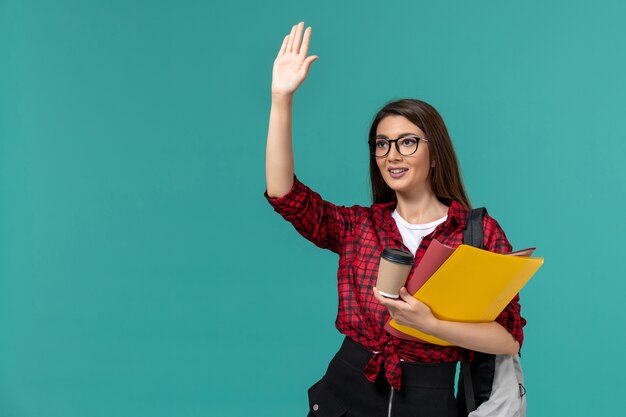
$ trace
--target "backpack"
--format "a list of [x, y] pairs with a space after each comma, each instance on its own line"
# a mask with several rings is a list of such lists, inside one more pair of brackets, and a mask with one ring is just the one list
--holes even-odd
[[[478, 417], [526, 417], [526, 394], [523, 374], [520, 361], [520, 355], [496, 355], [479, 352], [474, 352], [474, 360], [471, 364], [467, 359], [462, 361], [457, 393], [457, 401], [459, 416]], [[483, 249], [483, 234], [482, 221], [487, 209], [483, 207], [470, 210], [463, 240], [463, 243]]]

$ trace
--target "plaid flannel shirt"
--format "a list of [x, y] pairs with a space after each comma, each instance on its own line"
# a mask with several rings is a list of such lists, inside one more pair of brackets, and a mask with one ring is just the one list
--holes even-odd
[[[401, 389], [401, 360], [429, 363], [462, 361], [464, 349], [456, 346], [443, 346], [400, 339], [387, 333], [383, 327], [389, 318], [388, 310], [375, 299], [372, 289], [376, 282], [380, 255], [385, 247], [401, 248], [407, 250], [394, 220], [391, 215], [397, 203], [375, 204], [369, 207], [355, 205], [350, 207], [338, 206], [322, 199], [320, 195], [294, 177], [293, 187], [287, 194], [279, 198], [270, 198], [265, 191], [265, 197], [273, 208], [295, 227], [300, 234], [320, 248], [329, 249], [339, 255], [337, 278], [339, 303], [336, 326], [339, 331], [371, 351], [376, 352], [363, 371], [367, 379], [374, 382], [382, 369], [390, 384], [396, 389]], [[449, 207], [447, 220], [438, 225], [432, 233], [424, 237], [414, 256], [416, 268], [433, 238], [450, 247], [456, 247], [463, 243], [463, 231], [469, 211], [454, 200]], [[519, 294], [517, 294], [495, 320], [511, 333], [521, 346], [523, 342], [523, 327], [527, 322], [520, 314]], [[498, 253], [510, 252], [512, 248], [503, 231], [495, 219], [485, 214], [483, 221], [484, 249]]]

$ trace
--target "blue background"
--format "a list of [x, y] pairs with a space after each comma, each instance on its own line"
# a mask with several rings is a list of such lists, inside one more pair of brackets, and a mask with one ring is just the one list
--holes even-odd
[[624, 334], [622, 250], [626, 136], [623, 126], [626, 91], [626, 3], [619, 1], [400, 1], [391, 3], [355, 1], [287, 2], [0, 0], [0, 416], [293, 416], [307, 413], [306, 389], [321, 376], [342, 338], [333, 326], [336, 310], [336, 256], [302, 239], [265, 201], [264, 155], [270, 104], [271, 67], [284, 36], [300, 19], [313, 28], [310, 53], [320, 56], [294, 98], [294, 144], [298, 177], [336, 205], [369, 204], [367, 132], [375, 112], [388, 100], [409, 97], [424, 99], [440, 110], [455, 144], [471, 200], [499, 220], [515, 249], [536, 245], [546, 264], [521, 292], [522, 314], [528, 321], [522, 359], [527, 380], [529, 416], [616, 415], [623, 409]]

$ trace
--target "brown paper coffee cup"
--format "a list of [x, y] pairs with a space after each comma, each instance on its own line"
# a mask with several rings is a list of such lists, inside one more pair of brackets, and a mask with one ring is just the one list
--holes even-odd
[[413, 255], [409, 252], [400, 249], [390, 248], [385, 248], [382, 253], [379, 265], [379, 269], [376, 286], [380, 294], [386, 297], [393, 298], [399, 298], [399, 292], [401, 287], [405, 284], [414, 261]]

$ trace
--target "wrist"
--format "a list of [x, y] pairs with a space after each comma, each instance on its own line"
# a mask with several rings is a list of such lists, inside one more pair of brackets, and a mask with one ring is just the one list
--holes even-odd
[[439, 334], [444, 323], [442, 320], [440, 320], [433, 316], [424, 327], [423, 331], [428, 334], [434, 336], [438, 337], [436, 336]]
[[291, 105], [293, 101], [293, 93], [278, 93], [272, 92], [271, 96], [271, 100], [273, 105]]

